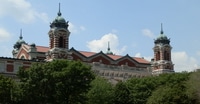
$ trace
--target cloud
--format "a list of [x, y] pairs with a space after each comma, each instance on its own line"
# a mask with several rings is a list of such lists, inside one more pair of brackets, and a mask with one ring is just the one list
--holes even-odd
[[83, 26], [80, 26], [80, 30], [85, 31], [87, 29]]
[[134, 57], [142, 57], [148, 61], [150, 62], [153, 57], [151, 56], [142, 56], [141, 53], [137, 52], [139, 53], [136, 53]]
[[30, 3], [25, 0], [1, 0], [0, 3], [0, 16], [3, 17], [10, 16], [23, 23], [31, 23], [38, 18], [43, 20], [44, 22], [48, 22], [48, 17], [46, 13], [42, 13], [38, 12], [35, 10], [34, 9]]
[[188, 54], [184, 51], [180, 52], [172, 52], [172, 60], [175, 65], [174, 67], [175, 71], [179, 72], [184, 71], [192, 71], [197, 68], [198, 68], [198, 62], [194, 57], [188, 56]]
[[143, 29], [142, 32], [143, 35], [148, 37], [151, 38], [155, 38], [156, 37], [152, 31], [148, 29]]
[[80, 32], [81, 31], [85, 31], [87, 29], [83, 26], [79, 26], [79, 27], [74, 25], [73, 23], [69, 22], [69, 31], [72, 33], [76, 34]]
[[196, 53], [199, 57], [200, 55], [200, 51], [197, 51]]
[[90, 51], [94, 52], [98, 52], [102, 51], [106, 52], [108, 47], [108, 42], [110, 42], [110, 46], [111, 50], [114, 54], [118, 54], [119, 55], [124, 54], [122, 53], [126, 51], [126, 46], [124, 46], [121, 48], [118, 47], [119, 43], [119, 41], [117, 35], [112, 33], [108, 33], [101, 37], [101, 39], [94, 40], [87, 42], [87, 46], [90, 50]]
[[4, 42], [9, 40], [11, 38], [11, 34], [5, 29], [4, 28], [0, 28], [0, 42]]

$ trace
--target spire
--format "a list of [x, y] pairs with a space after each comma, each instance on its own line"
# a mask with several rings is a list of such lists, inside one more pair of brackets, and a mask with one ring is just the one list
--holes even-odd
[[108, 41], [108, 49], [106, 54], [110, 55], [114, 55], [113, 54], [110, 50], [110, 45]]
[[108, 41], [108, 51], [110, 51], [110, 46]]
[[22, 34], [22, 29], [20, 29], [20, 37], [18, 38], [23, 39]]
[[60, 2], [59, 4], [59, 10], [57, 14], [59, 15], [57, 16], [61, 16], [60, 7]]
[[165, 33], [163, 31], [163, 27], [161, 22], [161, 30], [160, 34], [161, 34]]

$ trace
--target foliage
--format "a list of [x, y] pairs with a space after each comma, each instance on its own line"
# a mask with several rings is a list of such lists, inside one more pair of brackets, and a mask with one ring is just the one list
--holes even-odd
[[89, 90], [90, 86], [90, 82], [94, 79], [94, 75], [92, 72], [90, 67], [80, 62], [75, 61], [59, 60], [55, 60], [55, 61], [44, 63], [38, 63], [33, 65], [33, 66], [26, 70], [20, 69], [19, 73], [18, 75], [21, 80], [21, 84], [20, 88], [22, 89], [22, 101], [30, 104], [34, 103], [42, 104], [46, 103], [51, 104], [59, 103], [60, 104], [76, 104], [80, 103], [83, 104], [85, 101], [85, 93]]
[[125, 82], [122, 82], [116, 85], [114, 94], [115, 98], [114, 97], [115, 104], [147, 104], [145, 103], [153, 104], [157, 104], [165, 102], [170, 103], [178, 103], [176, 102], [185, 103], [190, 103], [191, 101], [191, 99], [189, 99], [186, 93], [186, 88], [185, 84], [186, 82], [189, 78], [189, 73], [177, 73], [171, 74], [173, 73], [169, 74], [162, 74], [158, 76], [153, 76], [141, 78], [134, 78], [130, 79]]
[[16, 98], [17, 94], [16, 89], [17, 88], [16, 84], [11, 78], [5, 77], [1, 75], [0, 76], [0, 104], [8, 104], [16, 102], [17, 99]]
[[199, 88], [200, 84], [200, 70], [195, 71], [197, 72], [192, 72], [190, 76], [189, 75], [190, 78], [188, 82], [186, 83], [187, 85], [187, 92], [186, 92], [190, 99], [192, 99], [193, 103], [194, 104], [200, 104], [200, 86]]
[[132, 104], [133, 100], [132, 101], [133, 97], [131, 95], [131, 94], [130, 90], [125, 82], [120, 82], [115, 86], [114, 93], [114, 104]]
[[91, 70], [90, 66], [84, 64], [80, 62], [63, 60], [56, 60], [52, 62], [42, 63], [36, 63], [30, 68], [26, 70], [20, 69], [18, 73], [18, 77], [20, 78], [20, 82], [16, 83], [9, 78], [0, 76], [0, 103], [7, 104], [11, 103], [42, 104], [58, 104], [56, 103], [63, 104], [199, 104], [200, 102], [200, 71], [189, 73], [185, 72], [179, 73], [161, 74], [158, 76], [152, 76], [141, 78], [132, 78], [123, 82], [119, 82], [114, 86], [105, 79], [101, 77], [95, 77]]
[[188, 81], [189, 77], [189, 73], [175, 73], [173, 74], [164, 74], [159, 76], [158, 81], [158, 85], [159, 85], [156, 89], [148, 99], [147, 104], [192, 104], [192, 100], [187, 96], [186, 91], [187, 90], [185, 82], [186, 83]]
[[133, 100], [132, 104], [145, 104], [147, 102], [147, 98], [151, 95], [152, 91], [156, 88], [157, 84], [156, 79], [155, 77], [146, 77], [144, 78], [133, 78], [127, 81], [129, 88], [131, 92], [131, 95]]
[[94, 79], [91, 83], [92, 88], [89, 91], [87, 95], [89, 99], [88, 98], [88, 103], [86, 104], [114, 104], [112, 103], [113, 95], [113, 88], [112, 84], [105, 79], [101, 77], [96, 77], [95, 80]]

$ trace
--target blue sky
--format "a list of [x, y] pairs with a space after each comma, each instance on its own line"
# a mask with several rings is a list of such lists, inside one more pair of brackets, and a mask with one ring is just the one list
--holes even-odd
[[131, 56], [143, 57], [149, 60], [154, 57], [153, 56], [154, 39], [160, 34], [161, 23], [163, 23], [164, 34], [168, 36], [171, 40], [172, 52], [172, 59], [175, 66], [175, 71], [190, 71], [200, 67], [200, 37], [199, 33], [200, 27], [200, 0], [125, 0], [54, 0], [0, 0], [0, 56], [12, 57], [13, 45], [19, 38], [21, 28], [23, 31], [23, 38], [28, 44], [34, 43], [41, 46], [49, 46], [49, 41], [48, 32], [50, 28], [48, 24], [54, 20], [57, 15], [59, 1], [61, 4], [61, 11], [62, 15], [69, 23], [69, 30], [71, 31], [69, 43], [69, 47], [73, 47], [78, 50], [87, 51], [100, 52], [101, 50], [106, 53], [108, 40], [110, 43], [111, 51], [116, 54], [123, 55], [129, 54]]

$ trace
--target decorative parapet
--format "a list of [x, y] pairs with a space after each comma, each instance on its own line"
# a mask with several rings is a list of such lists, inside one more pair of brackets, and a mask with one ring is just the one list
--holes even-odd
[[108, 79], [114, 79], [120, 81], [124, 81], [130, 78], [134, 77], [138, 77], [141, 78], [139, 77], [151, 76], [152, 72], [151, 73], [151, 69], [150, 67], [144, 68], [130, 67], [126, 65], [117, 66], [109, 65], [102, 64], [98, 62], [92, 62], [94, 63], [90, 64], [92, 66], [92, 70], [98, 75], [104, 77]]

